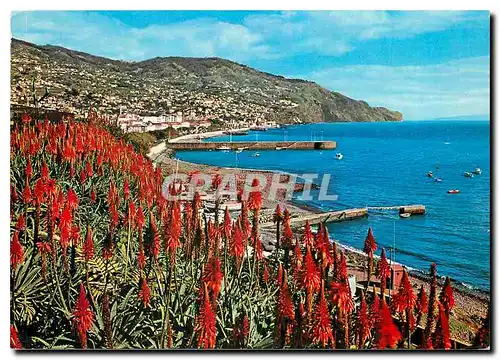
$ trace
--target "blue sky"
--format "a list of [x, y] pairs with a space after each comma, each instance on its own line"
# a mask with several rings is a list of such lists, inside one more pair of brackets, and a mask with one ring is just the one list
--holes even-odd
[[383, 106], [403, 112], [405, 119], [412, 120], [475, 114], [489, 114], [489, 44], [490, 40], [489, 13], [485, 11], [296, 11], [93, 11], [39, 11], [13, 13], [11, 27], [13, 37], [40, 44], [52, 44], [116, 59], [138, 61], [158, 56], [224, 57], [267, 72], [312, 80], [327, 88], [357, 99], [366, 100], [371, 106]]

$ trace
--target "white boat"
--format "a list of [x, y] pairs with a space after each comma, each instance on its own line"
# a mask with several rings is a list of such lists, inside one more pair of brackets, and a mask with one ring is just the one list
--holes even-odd
[[218, 147], [217, 150], [226, 151], [228, 151], [232, 149], [228, 146], [223, 145], [223, 146]]
[[276, 147], [275, 150], [281, 150], [284, 148], [282, 147]]
[[435, 182], [442, 182], [442, 179], [439, 178], [435, 178]]
[[474, 175], [470, 172], [466, 171], [464, 174], [465, 178], [466, 177], [472, 178], [473, 176]]
[[473, 174], [480, 175], [481, 175], [482, 171], [479, 167], [476, 167], [473, 172]]
[[409, 218], [411, 215], [411, 213], [401, 213], [398, 215], [402, 218]]
[[341, 160], [343, 158], [343, 154], [341, 153], [337, 153], [335, 156], [337, 160]]
[[431, 178], [433, 177], [433, 172], [431, 171], [430, 170], [427, 174], [428, 177]]
[[259, 152], [256, 152], [252, 154], [249, 156], [255, 157], [259, 157], [260, 156]]
[[240, 153], [245, 149], [243, 148], [239, 148], [234, 152], [239, 153]]

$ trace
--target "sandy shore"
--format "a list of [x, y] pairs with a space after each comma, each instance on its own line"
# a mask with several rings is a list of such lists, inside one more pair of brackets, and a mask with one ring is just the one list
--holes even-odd
[[[459, 284], [453, 284], [456, 305], [450, 320], [451, 337], [465, 343], [471, 343], [486, 314], [490, 298], [489, 293], [482, 291], [468, 288]], [[197, 171], [208, 174], [219, 173], [222, 177], [226, 174], [234, 174], [242, 178], [251, 173], [256, 173], [270, 176], [275, 172], [271, 171], [218, 167], [208, 165], [185, 162], [174, 158], [174, 153], [166, 148], [165, 144], [161, 143], [151, 148], [148, 155], [157, 165], [162, 167], [167, 174], [171, 174], [176, 171], [180, 173], [191, 173]], [[290, 201], [274, 201], [264, 200], [262, 215], [262, 222], [270, 219], [278, 202], [283, 209], [288, 208], [293, 217], [322, 212], [317, 209]], [[337, 243], [347, 256], [349, 273], [362, 274], [366, 261], [366, 256], [361, 250], [342, 245], [338, 241]], [[429, 295], [429, 284], [426, 274], [416, 271], [410, 271], [410, 279], [416, 293], [422, 284]], [[275, 238], [274, 232], [269, 229], [261, 232], [265, 249], [270, 252], [274, 246]], [[184, 141], [201, 138], [198, 133], [177, 138], [171, 141]], [[205, 134], [204, 138], [221, 136], [223, 132], [219, 131]]]

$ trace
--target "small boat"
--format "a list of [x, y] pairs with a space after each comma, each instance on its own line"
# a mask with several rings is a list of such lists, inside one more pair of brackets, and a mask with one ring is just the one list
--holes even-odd
[[228, 151], [232, 149], [228, 146], [221, 146], [217, 148], [217, 150], [226, 151]]
[[276, 147], [275, 150], [281, 150], [284, 148], [282, 147]]
[[411, 215], [411, 213], [401, 213], [398, 215], [402, 218], [409, 218]]
[[439, 178], [435, 178], [435, 182], [442, 182], [442, 179]]
[[460, 190], [456, 189], [450, 189], [452, 190], [448, 190], [447, 193], [450, 194], [459, 194], [460, 192]]
[[240, 153], [245, 149], [243, 148], [239, 148], [234, 152], [239, 153]]
[[431, 178], [433, 177], [433, 172], [431, 171], [430, 170], [427, 174], [428, 177]]
[[336, 157], [337, 160], [341, 160], [343, 158], [343, 154], [341, 153], [336, 153], [335, 157]]
[[260, 156], [259, 152], [256, 152], [250, 155], [252, 157], [259, 157]]
[[480, 175], [481, 175], [482, 171], [479, 167], [476, 167], [473, 172], [473, 174]]
[[464, 174], [464, 177], [467, 177], [472, 178], [473, 176], [474, 175], [470, 172], [466, 171]]

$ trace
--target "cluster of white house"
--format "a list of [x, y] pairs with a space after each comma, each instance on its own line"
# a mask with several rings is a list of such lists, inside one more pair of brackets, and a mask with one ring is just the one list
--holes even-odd
[[157, 116], [140, 116], [136, 114], [120, 114], [117, 119], [117, 125], [125, 132], [145, 132], [161, 130], [168, 128], [178, 129], [183, 128], [197, 128], [201, 127], [206, 128], [210, 126], [211, 122], [205, 118], [197, 119], [194, 118], [184, 119], [181, 113], [173, 114]]

